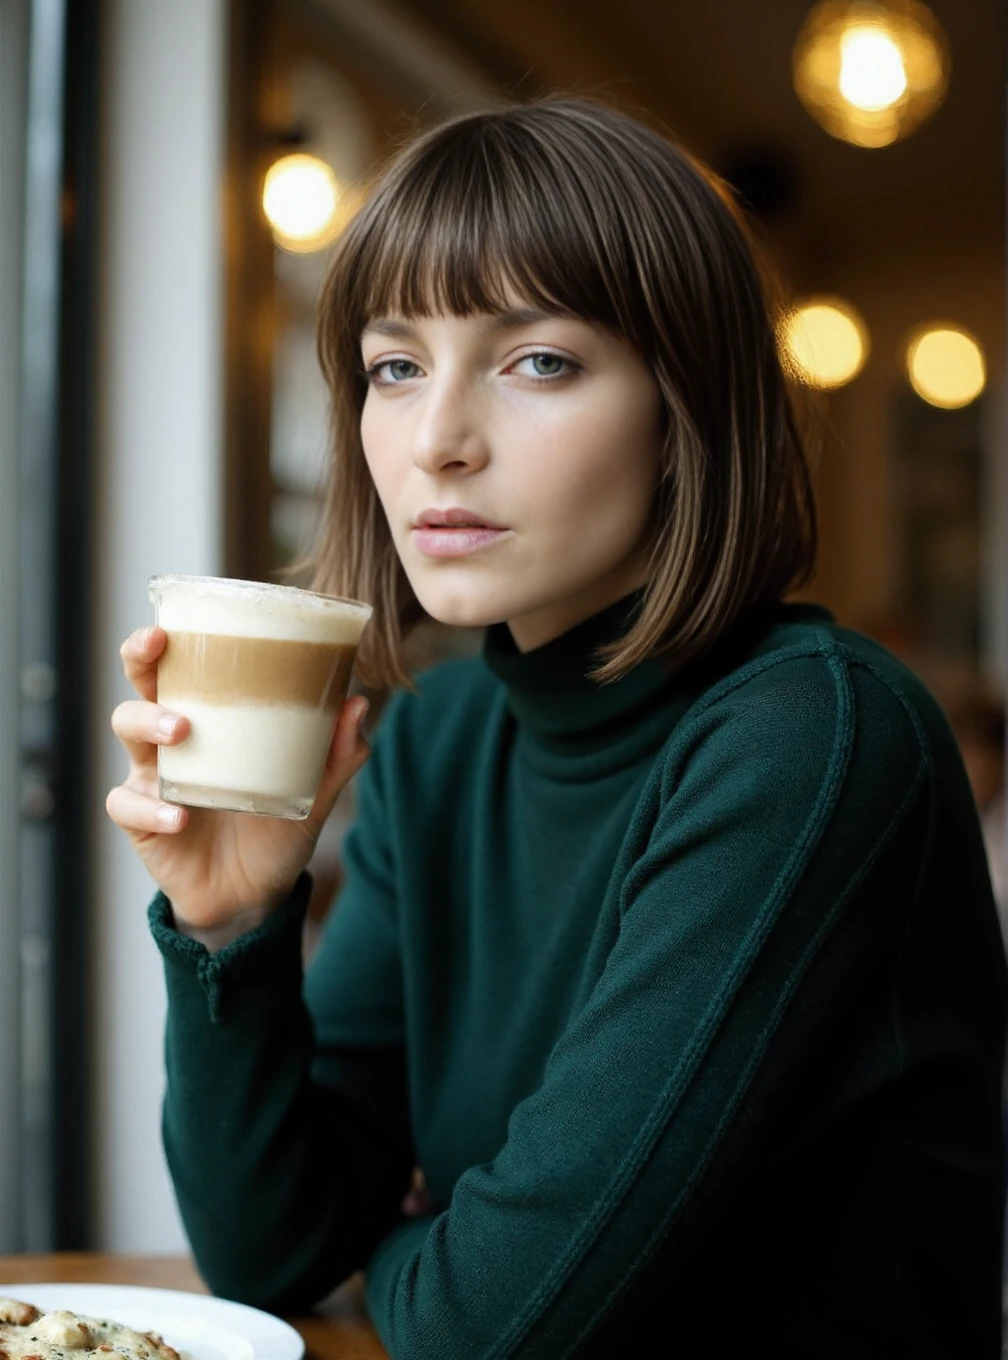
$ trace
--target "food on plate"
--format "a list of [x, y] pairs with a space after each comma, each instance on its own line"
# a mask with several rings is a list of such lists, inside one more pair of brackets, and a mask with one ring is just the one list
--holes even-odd
[[32, 1304], [9, 1298], [0, 1298], [0, 1360], [86, 1360], [115, 1360], [118, 1356], [130, 1360], [180, 1360], [179, 1353], [164, 1342], [161, 1336], [153, 1332], [138, 1332], [122, 1324], [106, 1319], [98, 1319], [63, 1310], [44, 1313]]

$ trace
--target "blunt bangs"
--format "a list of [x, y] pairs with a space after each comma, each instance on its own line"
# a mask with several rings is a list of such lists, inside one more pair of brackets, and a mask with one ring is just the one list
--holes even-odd
[[546, 154], [541, 137], [530, 136], [524, 126], [483, 119], [443, 129], [438, 143], [379, 188], [352, 224], [345, 244], [349, 256], [342, 276], [351, 287], [345, 300], [347, 324], [359, 332], [372, 317], [395, 314], [407, 317], [503, 312], [516, 297], [547, 312], [570, 314], [614, 328], [636, 341], [634, 318], [612, 285], [627, 272], [625, 260], [614, 270], [612, 252], [598, 208], [571, 164], [562, 156]]

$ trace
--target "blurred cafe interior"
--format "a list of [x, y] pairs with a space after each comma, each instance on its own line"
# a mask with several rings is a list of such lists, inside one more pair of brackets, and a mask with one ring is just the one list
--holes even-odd
[[[162, 570], [273, 580], [311, 538], [326, 450], [326, 397], [314, 352], [314, 307], [328, 252], [383, 158], [411, 132], [454, 112], [563, 89], [609, 101], [670, 132], [726, 179], [778, 265], [787, 297], [779, 331], [814, 423], [821, 550], [817, 576], [804, 593], [898, 653], [935, 691], [959, 737], [982, 816], [996, 889], [1007, 917], [1003, 714], [1008, 667], [1008, 492], [1005, 366], [1005, 12], [1000, 0], [711, 0], [704, 4], [617, 0], [3, 0], [0, 11], [0, 1252], [79, 1248], [169, 1253], [185, 1246], [159, 1146], [163, 987], [144, 912], [153, 889], [128, 841], [104, 814], [104, 794], [124, 773], [108, 715], [127, 694], [117, 649], [130, 630], [153, 621], [145, 581]], [[340, 886], [340, 842], [355, 809], [351, 782], [318, 844], [307, 951]], [[413, 667], [478, 650], [481, 634], [424, 621], [409, 640]], [[380, 720], [382, 695], [374, 694], [369, 726]]]

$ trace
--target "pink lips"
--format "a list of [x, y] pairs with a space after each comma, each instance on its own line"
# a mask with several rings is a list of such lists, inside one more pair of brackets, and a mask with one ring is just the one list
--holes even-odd
[[413, 542], [420, 552], [433, 557], [447, 557], [462, 556], [488, 546], [504, 537], [509, 531], [505, 529], [470, 527], [424, 526], [413, 528]]
[[433, 557], [450, 557], [463, 556], [488, 546], [503, 537], [509, 530], [485, 519], [482, 515], [463, 507], [454, 506], [445, 508], [429, 507], [420, 512], [413, 524], [414, 544], [420, 552]]

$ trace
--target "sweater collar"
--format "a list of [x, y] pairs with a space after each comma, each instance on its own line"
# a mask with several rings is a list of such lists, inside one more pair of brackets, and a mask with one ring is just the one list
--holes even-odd
[[626, 635], [644, 601], [647, 587], [641, 587], [541, 646], [523, 653], [517, 648], [507, 623], [492, 624], [485, 630], [483, 660], [505, 687], [508, 704], [521, 729], [556, 749], [584, 751], [604, 749], [631, 727], [638, 728], [645, 745], [649, 744], [647, 729], [654, 724], [656, 734], [669, 732], [669, 706], [686, 708], [696, 695], [742, 660], [763, 632], [776, 621], [791, 614], [830, 622], [832, 614], [822, 606], [763, 601], [743, 612], [723, 634], [710, 652], [671, 677], [662, 658], [647, 657], [619, 680], [604, 685], [589, 679], [585, 673], [595, 665], [594, 649]]

